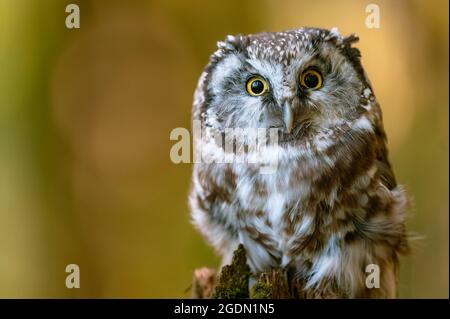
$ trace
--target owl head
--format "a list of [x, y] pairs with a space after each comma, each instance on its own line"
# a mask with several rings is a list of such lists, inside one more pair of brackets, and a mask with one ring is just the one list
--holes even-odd
[[372, 90], [361, 65], [359, 50], [350, 46], [359, 39], [354, 35], [342, 37], [336, 29], [301, 28], [282, 32], [252, 34], [245, 36], [229, 36], [223, 41], [218, 43], [218, 49], [212, 56], [201, 78], [195, 95], [193, 112], [194, 118], [202, 118], [205, 125], [221, 130], [228, 128], [278, 128], [281, 133], [280, 137], [286, 141], [293, 140], [353, 121], [364, 111], [364, 104], [361, 100], [369, 97]]

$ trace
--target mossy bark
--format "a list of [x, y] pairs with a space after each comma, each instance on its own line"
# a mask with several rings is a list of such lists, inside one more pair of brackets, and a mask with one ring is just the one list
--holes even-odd
[[[251, 271], [246, 261], [246, 252], [244, 246], [240, 245], [233, 255], [232, 264], [222, 267], [218, 276], [212, 268], [202, 268], [195, 271], [193, 286], [193, 298], [200, 298], [237, 299], [274, 299], [299, 298], [298, 289], [297, 285], [290, 282], [288, 275], [285, 270], [279, 268], [275, 268], [267, 272], [260, 274], [256, 277]], [[254, 278], [256, 281], [250, 289], [249, 281]]]

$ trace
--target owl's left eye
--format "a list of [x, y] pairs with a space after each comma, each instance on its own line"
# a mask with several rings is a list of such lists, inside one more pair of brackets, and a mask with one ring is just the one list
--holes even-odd
[[317, 71], [313, 69], [308, 69], [300, 75], [300, 82], [301, 86], [307, 89], [311, 89], [313, 90], [318, 89], [322, 86], [323, 80], [322, 75]]
[[268, 91], [268, 85], [266, 81], [262, 77], [258, 76], [253, 76], [247, 81], [246, 88], [247, 92], [252, 96], [259, 96], [263, 94]]

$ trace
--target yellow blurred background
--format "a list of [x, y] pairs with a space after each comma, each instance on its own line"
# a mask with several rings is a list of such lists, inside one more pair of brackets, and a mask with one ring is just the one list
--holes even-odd
[[[200, 266], [217, 266], [219, 260], [190, 225], [187, 204], [187, 195], [191, 167], [187, 164], [174, 165], [170, 160], [169, 151], [174, 142], [169, 140], [169, 132], [176, 127], [190, 127], [190, 110], [196, 81], [216, 44], [228, 34], [276, 31], [303, 26], [338, 27], [342, 34], [358, 33], [363, 61], [383, 110], [392, 163], [399, 182], [405, 185], [415, 201], [415, 211], [408, 228], [425, 238], [416, 244], [413, 255], [402, 260], [400, 296], [407, 298], [432, 297], [448, 298], [448, 180], [448, 0], [349, 1], [313, 0], [303, 1], [199, 1], [23, 0], [0, 0], [0, 297], [187, 297], [193, 269]], [[65, 6], [70, 3], [78, 3], [81, 13], [81, 29], [67, 29]], [[81, 272], [81, 289], [67, 289], [65, 267], [71, 263], [79, 264]], [[380, 29], [368, 29], [365, 24], [367, 5], [372, 2], [380, 5]]]

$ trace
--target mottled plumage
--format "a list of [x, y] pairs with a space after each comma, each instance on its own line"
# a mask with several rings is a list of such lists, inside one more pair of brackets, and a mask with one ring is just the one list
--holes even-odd
[[[278, 169], [271, 174], [260, 174], [258, 163], [198, 163], [194, 166], [189, 200], [193, 223], [223, 258], [223, 263], [228, 263], [235, 248], [242, 242], [248, 253], [248, 263], [255, 274], [273, 267], [284, 267], [302, 285], [301, 296], [309, 298], [352, 297], [395, 297], [399, 255], [408, 249], [405, 227], [408, 208], [407, 198], [402, 188], [397, 185], [387, 157], [386, 138], [382, 122], [381, 111], [361, 64], [359, 50], [351, 46], [358, 40], [356, 36], [343, 37], [335, 30], [304, 28], [277, 33], [263, 33], [245, 36], [230, 36], [218, 45], [199, 81], [193, 104], [192, 120], [200, 120], [209, 132], [225, 133], [225, 128], [279, 128], [279, 143], [270, 147], [256, 157], [267, 158], [277, 155]], [[195, 141], [196, 148], [211, 158], [223, 156], [227, 151], [206, 133], [201, 139]], [[310, 68], [317, 70], [323, 76], [323, 84], [318, 90], [309, 90], [299, 86], [299, 75]], [[263, 77], [269, 84], [268, 92], [260, 96], [250, 96], [245, 88], [248, 78], [255, 75]], [[370, 264], [377, 264], [380, 268], [380, 288], [367, 289], [365, 268]], [[286, 121], [286, 109], [291, 112], [292, 130]], [[239, 156], [246, 158], [253, 156], [251, 150]]]

